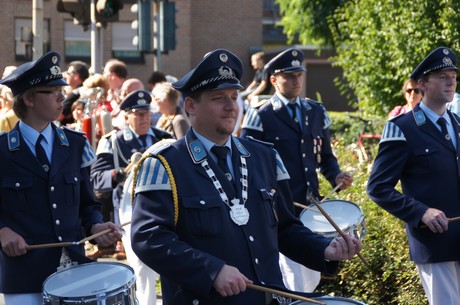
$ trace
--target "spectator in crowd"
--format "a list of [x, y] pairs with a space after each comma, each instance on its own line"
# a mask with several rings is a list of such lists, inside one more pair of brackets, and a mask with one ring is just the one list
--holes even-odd
[[89, 68], [87, 64], [81, 61], [73, 61], [69, 63], [68, 68], [64, 76], [65, 79], [69, 85], [69, 91], [63, 103], [63, 111], [61, 115], [59, 120], [61, 125], [65, 126], [69, 123], [73, 123], [75, 122], [73, 118], [71, 109], [74, 102], [80, 98], [80, 94], [79, 89], [83, 86], [83, 82], [89, 77]]
[[63, 80], [59, 65], [61, 56], [52, 50], [35, 61], [25, 63], [0, 82], [10, 88], [14, 97], [13, 109], [20, 120], [13, 130], [0, 136], [0, 169], [3, 186], [0, 191], [0, 242], [2, 250], [0, 254], [0, 293], [4, 294], [5, 305], [16, 305], [20, 304], [37, 305], [45, 304], [42, 296], [44, 280], [57, 271], [61, 261], [69, 260], [80, 263], [91, 262], [84, 255], [84, 245], [77, 245], [31, 249], [31, 245], [47, 244], [81, 240], [87, 235], [97, 234], [107, 229], [112, 229], [109, 233], [93, 239], [100, 245], [107, 245], [122, 237], [119, 229], [112, 223], [103, 223], [100, 211], [100, 204], [95, 198], [89, 181], [88, 168], [95, 160], [95, 155], [86, 138], [80, 133], [67, 129], [58, 128], [53, 122], [57, 120], [62, 111], [63, 87], [69, 85]]
[[78, 99], [72, 104], [71, 111], [75, 123], [73, 123], [67, 124], [68, 127], [74, 130], [78, 131], [82, 131], [83, 129], [83, 120], [85, 116], [85, 106], [86, 104], [84, 100], [80, 99]]
[[460, 94], [456, 92], [452, 101], [447, 104], [447, 109], [454, 113], [458, 116], [460, 116]]
[[128, 70], [126, 65], [124, 62], [117, 59], [109, 59], [104, 66], [103, 73], [104, 77], [108, 80], [110, 90], [107, 93], [107, 101], [111, 103], [112, 102], [116, 102], [120, 91], [122, 86], [124, 82], [128, 76]]
[[159, 111], [162, 115], [159, 119], [156, 127], [164, 130], [172, 134], [175, 139], [182, 138], [188, 130], [190, 126], [190, 123], [186, 115], [179, 106], [180, 93], [167, 82], [160, 83], [157, 83], [153, 89], [152, 93], [153, 97], [153, 101], [157, 104]]
[[[340, 189], [348, 188], [352, 183], [352, 176], [346, 172], [342, 172], [332, 150], [329, 132], [331, 121], [324, 107], [316, 101], [299, 97], [304, 81], [304, 73], [305, 69], [302, 65], [304, 54], [300, 49], [290, 48], [280, 53], [264, 67], [270, 75], [270, 81], [277, 92], [259, 108], [250, 108], [246, 114], [242, 126], [241, 137], [250, 136], [260, 140], [272, 143], [285, 163], [287, 171], [290, 177], [289, 183], [294, 201], [308, 206], [310, 202], [310, 196], [320, 199], [317, 169], [321, 172], [334, 188], [340, 183]], [[320, 273], [309, 270], [281, 255], [281, 265], [286, 284], [290, 289], [300, 291], [314, 291], [320, 280]], [[303, 209], [296, 208], [297, 217]]]
[[449, 218], [460, 216], [460, 194], [459, 190], [460, 180], [459, 170], [460, 162], [458, 146], [460, 145], [460, 118], [446, 109], [446, 105], [453, 99], [457, 84], [457, 57], [448, 47], [439, 47], [430, 53], [412, 72], [411, 78], [417, 81], [424, 94], [422, 101], [408, 114], [398, 116], [388, 121], [383, 130], [378, 153], [373, 165], [367, 186], [367, 192], [370, 198], [388, 212], [405, 222], [411, 259], [415, 263], [428, 300], [431, 305], [460, 304], [460, 242], [460, 225], [449, 222]]
[[256, 290], [247, 289], [247, 283], [283, 288], [278, 259], [279, 251], [302, 263], [329, 274], [337, 269], [339, 260], [352, 258], [362, 247], [360, 241], [353, 237], [330, 239], [311, 232], [293, 214], [294, 209], [287, 181], [289, 177], [281, 159], [271, 145], [250, 139], [240, 139], [232, 136], [238, 110], [236, 102], [239, 90], [243, 88], [240, 84], [242, 64], [238, 57], [226, 50], [219, 49], [207, 54], [197, 66], [177, 82], [173, 83], [173, 87], [183, 93], [185, 106], [192, 126], [184, 137], [172, 143], [160, 143], [153, 146], [140, 164], [140, 169], [134, 177], [135, 193], [131, 235], [133, 250], [144, 263], [160, 274], [164, 304], [228, 304], [270, 304], [272, 296]]
[[151, 91], [157, 83], [166, 82], [167, 80], [166, 75], [163, 73], [159, 71], [153, 71], [151, 75], [149, 77], [147, 83], [148, 81], [148, 89]]
[[[106, 217], [110, 217], [114, 222], [118, 222], [117, 217], [119, 202], [123, 192], [123, 184], [126, 175], [123, 169], [129, 164], [132, 154], [136, 152], [143, 152], [149, 147], [158, 141], [164, 138], [173, 138], [170, 134], [150, 126], [150, 108], [151, 96], [149, 92], [142, 90], [137, 90], [126, 96], [120, 105], [121, 110], [125, 112], [126, 126], [121, 130], [112, 132], [102, 137], [98, 145], [96, 153], [96, 161], [91, 169], [91, 179], [95, 191], [102, 202]], [[115, 254], [115, 258], [120, 259], [125, 259], [126, 255], [123, 248], [116, 249], [115, 245], [108, 248], [103, 248], [99, 247], [97, 251], [87, 254], [90, 258], [95, 259], [106, 256]]]
[[423, 93], [416, 81], [409, 78], [404, 83], [402, 89], [402, 93], [406, 100], [406, 105], [397, 106], [392, 110], [390, 111], [389, 115], [390, 119], [398, 115], [407, 113], [413, 109], [422, 99]]
[[19, 119], [12, 108], [13, 103], [14, 99], [12, 92], [10, 88], [4, 85], [0, 85], [0, 99], [1, 103], [0, 118], [0, 131], [3, 131], [7, 132], [11, 130], [15, 126]]
[[265, 95], [269, 94], [272, 86], [270, 80], [270, 76], [268, 72], [264, 69], [265, 63], [264, 56], [264, 52], [256, 52], [251, 57], [251, 64], [254, 70], [255, 70], [255, 74], [253, 80], [241, 94], [242, 99], [247, 101], [249, 104], [253, 97], [259, 95]]

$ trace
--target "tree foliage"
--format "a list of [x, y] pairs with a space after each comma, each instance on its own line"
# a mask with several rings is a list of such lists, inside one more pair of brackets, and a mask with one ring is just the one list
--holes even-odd
[[[314, 42], [320, 43], [321, 47], [334, 46], [338, 55], [332, 58], [334, 64], [343, 68], [343, 78], [337, 82], [342, 91], [351, 88], [358, 100], [349, 102], [364, 112], [378, 114], [385, 114], [396, 105], [405, 103], [401, 93], [401, 86], [420, 61], [435, 48], [443, 45], [452, 48], [456, 54], [460, 47], [460, 0], [421, 0], [414, 3], [400, 0], [380, 0], [332, 1], [328, 10], [319, 10], [325, 15], [319, 16], [311, 13], [320, 1], [312, 0], [276, 0], [283, 9], [283, 24], [286, 28], [286, 34], [290, 36], [298, 32], [300, 41], [305, 44]], [[309, 28], [307, 22], [297, 17], [302, 15], [302, 9], [305, 9], [304, 13], [306, 21], [327, 20], [327, 31], [320, 23], [317, 27]], [[290, 24], [297, 22], [297, 27]], [[328, 42], [332, 36], [332, 43]], [[289, 24], [286, 20], [291, 20]]]

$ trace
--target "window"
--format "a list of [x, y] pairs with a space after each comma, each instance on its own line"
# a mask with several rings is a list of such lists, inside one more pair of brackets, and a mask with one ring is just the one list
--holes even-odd
[[137, 30], [131, 29], [131, 22], [116, 22], [112, 24], [112, 49], [113, 57], [122, 60], [127, 63], [144, 63], [143, 53], [139, 52], [137, 46], [133, 46], [133, 39], [137, 34]]
[[89, 61], [91, 57], [91, 31], [83, 31], [82, 25], [77, 25], [70, 21], [65, 21], [64, 28], [65, 26], [64, 43], [64, 50], [66, 61], [80, 60], [85, 61]]
[[[15, 18], [15, 59], [18, 61], [28, 61], [32, 60], [32, 47], [33, 43], [32, 22], [32, 18]], [[43, 23], [43, 48], [44, 52], [48, 52], [50, 48], [49, 39], [49, 20], [45, 19]]]

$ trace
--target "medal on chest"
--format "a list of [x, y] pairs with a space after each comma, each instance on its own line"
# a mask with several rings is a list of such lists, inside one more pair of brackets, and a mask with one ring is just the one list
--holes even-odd
[[248, 210], [245, 206], [248, 196], [248, 172], [245, 158], [240, 157], [241, 165], [241, 183], [242, 195], [241, 193], [242, 202], [237, 198], [233, 198], [230, 203], [227, 195], [223, 189], [221, 184], [217, 178], [213, 170], [209, 166], [207, 160], [204, 160], [201, 164], [204, 169], [213, 182], [214, 186], [219, 193], [222, 200], [230, 209], [229, 213], [231, 218], [233, 222], [239, 226], [246, 225], [248, 222], [250, 214]]

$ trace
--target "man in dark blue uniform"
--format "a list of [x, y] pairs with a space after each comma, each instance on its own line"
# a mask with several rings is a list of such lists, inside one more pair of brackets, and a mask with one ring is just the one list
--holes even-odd
[[[289, 183], [294, 201], [309, 206], [309, 196], [320, 197], [319, 190], [319, 184], [316, 169], [319, 168], [321, 172], [333, 187], [340, 183], [343, 190], [352, 184], [352, 176], [346, 172], [341, 172], [336, 158], [333, 154], [330, 141], [329, 128], [331, 121], [324, 107], [317, 102], [299, 97], [302, 89], [305, 69], [302, 65], [304, 54], [300, 49], [291, 48], [281, 53], [271, 60], [264, 68], [270, 73], [270, 80], [276, 92], [271, 99], [263, 101], [259, 108], [252, 108], [248, 110], [242, 125], [241, 137], [249, 136], [272, 143], [280, 155], [291, 178]], [[286, 284], [293, 290], [314, 291], [320, 280], [320, 274], [306, 269], [281, 256], [281, 265]], [[296, 207], [296, 213], [298, 216], [303, 209]]]
[[46, 278], [55, 272], [60, 265], [61, 257], [81, 263], [90, 261], [84, 256], [84, 245], [76, 246], [30, 249], [30, 245], [79, 241], [87, 235], [95, 234], [109, 228], [112, 232], [94, 239], [99, 245], [109, 245], [121, 237], [121, 233], [113, 223], [102, 223], [102, 216], [100, 212], [100, 203], [95, 200], [90, 182], [88, 168], [95, 160], [95, 156], [88, 141], [83, 134], [67, 129], [59, 129], [52, 123], [60, 117], [64, 98], [62, 87], [68, 84], [63, 80], [59, 66], [60, 56], [55, 52], [50, 52], [37, 60], [23, 64], [7, 77], [1, 80], [0, 83], [10, 87], [15, 98], [13, 108], [20, 121], [9, 133], [0, 135], [0, 182], [2, 186], [0, 197], [0, 242], [2, 248], [0, 252], [0, 292], [4, 294], [7, 305], [25, 304], [38, 305], [43, 303], [42, 286]]
[[[121, 130], [112, 132], [102, 137], [98, 145], [96, 153], [96, 161], [91, 168], [91, 179], [95, 190], [103, 202], [103, 208], [108, 209], [108, 215], [113, 213], [115, 222], [118, 222], [117, 216], [119, 204], [123, 191], [123, 183], [126, 177], [125, 168], [130, 162], [131, 156], [137, 152], [143, 153], [149, 147], [161, 139], [172, 138], [172, 135], [160, 129], [151, 126], [151, 119], [150, 104], [152, 100], [151, 94], [147, 91], [143, 90], [137, 90], [126, 96], [120, 104], [120, 110], [124, 111], [126, 123], [125, 127]], [[100, 248], [96, 252], [88, 254], [90, 258], [95, 259], [110, 254], [114, 254], [114, 246], [106, 248]], [[118, 259], [127, 259], [124, 252], [120, 246], [119, 252], [114, 255]]]
[[278, 154], [271, 144], [231, 137], [238, 114], [237, 98], [242, 70], [241, 60], [228, 50], [219, 49], [207, 54], [196, 67], [172, 86], [184, 95], [185, 108], [189, 116], [192, 127], [184, 137], [173, 143], [159, 143], [151, 148], [134, 180], [136, 185], [132, 225], [132, 248], [142, 261], [161, 275], [164, 304], [236, 304], [269, 304], [273, 299], [258, 291], [246, 289], [249, 282], [283, 288], [283, 283], [278, 261], [280, 251], [298, 262], [329, 274], [337, 269], [339, 260], [352, 258], [362, 247], [360, 241], [353, 237], [329, 239], [312, 232], [295, 217], [293, 203], [288, 184], [289, 176]]
[[[460, 118], [447, 110], [446, 106], [452, 99], [456, 90], [457, 80], [457, 58], [450, 48], [440, 47], [428, 55], [412, 73], [411, 78], [417, 81], [424, 93], [422, 101], [409, 113], [395, 117], [387, 122], [383, 131], [378, 153], [368, 183], [367, 192], [370, 198], [380, 206], [406, 223], [411, 259], [415, 262], [430, 305], [460, 304], [460, 223], [449, 223], [449, 218], [460, 216], [460, 136]], [[402, 193], [395, 189], [397, 182], [401, 181]]]

